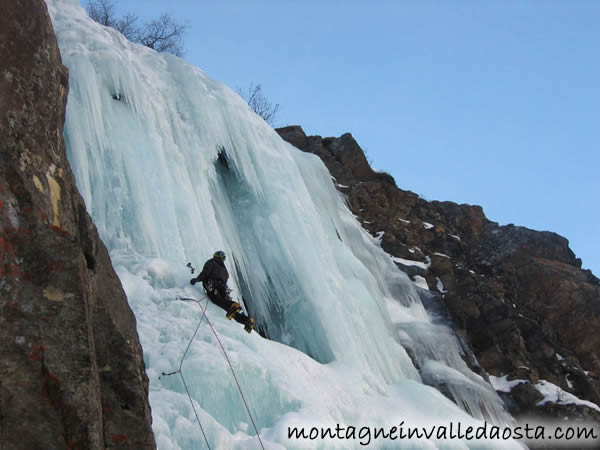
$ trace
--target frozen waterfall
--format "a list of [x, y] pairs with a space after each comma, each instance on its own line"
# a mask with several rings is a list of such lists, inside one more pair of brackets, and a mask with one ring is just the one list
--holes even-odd
[[[68, 154], [79, 188], [110, 254], [137, 318], [150, 384], [150, 401], [159, 449], [198, 449], [205, 444], [180, 378], [158, 376], [175, 369], [202, 313], [196, 304], [177, 301], [178, 296], [202, 298], [201, 288], [189, 286], [188, 260], [199, 266], [217, 250], [225, 250], [234, 298], [244, 297], [247, 308], [270, 339], [247, 333], [212, 303], [207, 312], [231, 358], [267, 448], [323, 448], [361, 446], [360, 440], [288, 440], [288, 427], [301, 425], [346, 426], [448, 425], [452, 421], [477, 426], [484, 418], [500, 423], [508, 420], [494, 391], [482, 378], [470, 372], [460, 357], [458, 346], [449, 329], [434, 323], [422, 305], [415, 287], [352, 216], [320, 160], [285, 143], [236, 93], [179, 58], [130, 43], [116, 31], [91, 21], [76, 0], [48, 0], [64, 63], [71, 71], [65, 131]], [[212, 448], [257, 448], [258, 443], [218, 344], [207, 327], [201, 327], [184, 364], [184, 372]], [[403, 442], [402, 448], [490, 448], [491, 442], [440, 440]], [[447, 386], [460, 408], [437, 390], [423, 383]], [[370, 441], [373, 448], [390, 446], [390, 441]], [[507, 441], [495, 445], [506, 449]]]

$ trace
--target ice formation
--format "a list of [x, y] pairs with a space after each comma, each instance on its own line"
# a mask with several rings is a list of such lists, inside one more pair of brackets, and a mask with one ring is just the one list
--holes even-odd
[[[63, 60], [71, 72], [65, 131], [68, 154], [80, 190], [112, 258], [138, 322], [150, 384], [150, 401], [159, 449], [198, 449], [205, 444], [180, 378], [158, 376], [175, 369], [202, 314], [197, 304], [178, 301], [177, 296], [203, 298], [201, 288], [189, 286], [188, 260], [199, 266], [217, 250], [225, 250], [235, 298], [244, 297], [247, 308], [271, 339], [246, 334], [236, 322], [226, 320], [222, 311], [210, 303], [207, 313], [226, 347], [267, 448], [322, 448], [360, 446], [359, 441], [288, 440], [287, 427], [300, 424], [367, 426], [446, 424], [452, 421], [478, 425], [484, 417], [500, 423], [507, 420], [493, 389], [465, 366], [449, 329], [433, 320], [423, 307], [414, 284], [394, 264], [349, 212], [323, 164], [316, 156], [302, 153], [283, 141], [236, 93], [181, 59], [130, 43], [116, 31], [91, 22], [77, 0], [48, 0]], [[201, 327], [183, 365], [194, 403], [212, 448], [257, 448], [258, 442], [222, 354], [208, 327]], [[402, 444], [403, 448], [449, 448], [488, 447], [487, 443], [419, 440]], [[458, 406], [425, 382], [446, 388], [455, 396]], [[373, 448], [390, 446], [390, 442], [371, 442]]]

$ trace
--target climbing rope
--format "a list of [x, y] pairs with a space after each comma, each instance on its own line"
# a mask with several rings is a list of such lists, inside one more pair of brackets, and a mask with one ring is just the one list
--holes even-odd
[[206, 316], [207, 322], [211, 328], [221, 348], [231, 370], [234, 379], [238, 388], [239, 392], [249, 416], [254, 429], [256, 433], [257, 437], [262, 449], [264, 450], [265, 448], [250, 410], [234, 370], [227, 353], [219, 338], [215, 329], [212, 324]]
[[188, 397], [189, 399], [198, 424], [200, 428], [206, 443], [208, 449], [210, 450], [211, 448], [201, 423], [193, 401], [183, 375], [182, 368], [185, 357], [199, 329], [203, 319], [206, 317], [206, 309], [208, 305], [208, 298], [206, 298], [206, 305], [203, 309], [200, 300], [185, 298], [178, 297], [179, 300], [186, 301], [194, 301], [199, 305], [203, 312], [202, 316], [184, 352], [180, 361], [179, 369], [176, 371], [168, 373], [163, 372], [159, 379], [163, 376], [169, 376], [179, 374], [181, 378]]
[[184, 359], [199, 329], [203, 319], [205, 318], [222, 350], [225, 358], [229, 366], [243, 402], [257, 436], [259, 442], [262, 449], [264, 450], [265, 448], [251, 412], [238, 380], [234, 369], [226, 351], [215, 329], [205, 313], [208, 306], [208, 297], [206, 300], [206, 306], [203, 308], [201, 303], [202, 299], [198, 300], [190, 298], [180, 297], [176, 297], [180, 300], [185, 301], [191, 301], [197, 303], [203, 313], [191, 339], [190, 340], [182, 356], [178, 370], [170, 373], [163, 372], [161, 376], [169, 376], [179, 374], [182, 380], [185, 389], [193, 409], [198, 424], [201, 430], [209, 450], [211, 449], [207, 438], [200, 421], [183, 375], [182, 368]]

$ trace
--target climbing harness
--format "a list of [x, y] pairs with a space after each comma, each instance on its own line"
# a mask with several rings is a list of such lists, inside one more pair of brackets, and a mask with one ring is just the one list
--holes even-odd
[[[194, 332], [181, 358], [178, 370], [168, 373], [163, 372], [159, 379], [163, 376], [171, 376], [179, 373], [185, 389], [193, 409], [196, 419], [204, 438], [208, 449], [211, 448], [206, 435], [202, 426], [197, 412], [185, 381], [182, 369], [184, 360], [189, 349], [199, 329], [204, 318], [208, 323], [220, 347], [229, 366], [241, 397], [250, 419], [261, 447], [264, 450], [265, 448], [243, 392], [227, 353], [215, 329], [206, 314], [209, 298], [205, 296], [198, 300], [185, 297], [177, 297], [178, 300], [189, 302], [196, 302], [202, 311], [202, 315]], [[202, 300], [206, 297], [206, 305], [202, 308]], [[193, 274], [194, 269], [189, 262], [188, 265]]]

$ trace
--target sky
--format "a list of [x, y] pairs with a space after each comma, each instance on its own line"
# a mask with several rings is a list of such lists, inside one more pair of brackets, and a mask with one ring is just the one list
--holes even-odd
[[482, 2], [473, 0], [274, 1], [180, 0], [114, 0], [120, 13], [134, 12], [142, 18], [153, 18], [166, 11], [187, 27], [184, 58], [233, 89], [247, 89], [251, 83], [261, 83], [268, 99], [280, 105], [278, 125], [300, 125], [308, 135], [337, 136], [350, 131], [366, 153], [373, 167], [392, 174], [400, 188], [410, 190], [429, 200], [442, 200], [481, 205], [488, 218], [503, 225], [511, 223], [537, 230], [553, 231], [569, 239], [571, 248], [583, 261], [583, 266], [600, 275], [600, 212], [598, 202], [600, 190], [600, 57], [600, 1], [507, 0]]

